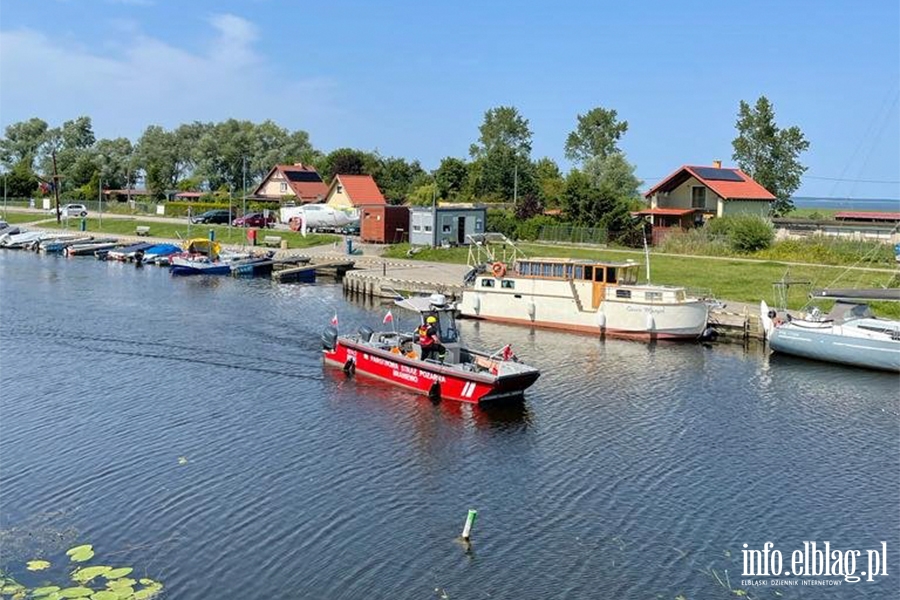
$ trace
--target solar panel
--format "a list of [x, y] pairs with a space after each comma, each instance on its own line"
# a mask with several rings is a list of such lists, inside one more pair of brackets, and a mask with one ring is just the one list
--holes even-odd
[[316, 172], [306, 171], [287, 171], [286, 175], [289, 180], [295, 182], [322, 182], [321, 178]]
[[728, 181], [741, 182], [745, 180], [737, 173], [732, 170], [712, 167], [691, 167], [692, 170], [703, 179], [711, 180]]

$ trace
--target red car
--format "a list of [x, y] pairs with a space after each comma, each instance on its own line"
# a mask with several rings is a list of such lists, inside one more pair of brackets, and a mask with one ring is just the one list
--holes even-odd
[[238, 227], [253, 227], [266, 228], [273, 227], [277, 221], [273, 215], [266, 217], [260, 212], [252, 212], [233, 220], [232, 225]]

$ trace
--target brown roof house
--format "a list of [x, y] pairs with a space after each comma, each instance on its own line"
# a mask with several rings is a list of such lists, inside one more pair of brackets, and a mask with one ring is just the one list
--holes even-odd
[[373, 205], [385, 205], [386, 201], [374, 180], [370, 175], [345, 175], [337, 174], [334, 178], [327, 192], [325, 203], [333, 208], [348, 211], [358, 211], [358, 207]]
[[721, 168], [721, 161], [715, 161], [713, 166], [682, 166], [648, 191], [645, 196], [649, 201], [650, 207], [635, 214], [649, 216], [653, 225], [662, 227], [685, 226], [701, 223], [709, 218], [746, 214], [769, 215], [775, 196], [738, 168]]
[[253, 198], [277, 201], [293, 196], [293, 201], [299, 204], [318, 203], [324, 201], [328, 192], [328, 187], [323, 181], [314, 167], [299, 163], [291, 165], [277, 165], [273, 167], [253, 193]]

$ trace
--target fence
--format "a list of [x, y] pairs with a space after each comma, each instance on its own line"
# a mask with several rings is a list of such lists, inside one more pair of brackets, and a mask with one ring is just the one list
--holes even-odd
[[608, 230], [601, 228], [583, 227], [568, 225], [552, 225], [542, 227], [539, 237], [540, 241], [557, 242], [588, 244], [607, 244], [609, 239]]

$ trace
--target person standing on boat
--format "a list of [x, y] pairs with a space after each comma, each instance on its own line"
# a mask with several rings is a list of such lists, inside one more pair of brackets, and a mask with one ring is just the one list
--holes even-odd
[[425, 321], [417, 330], [418, 342], [422, 350], [422, 360], [433, 358], [437, 355], [441, 348], [441, 341], [436, 328], [437, 320], [435, 316], [432, 315], [427, 317]]

